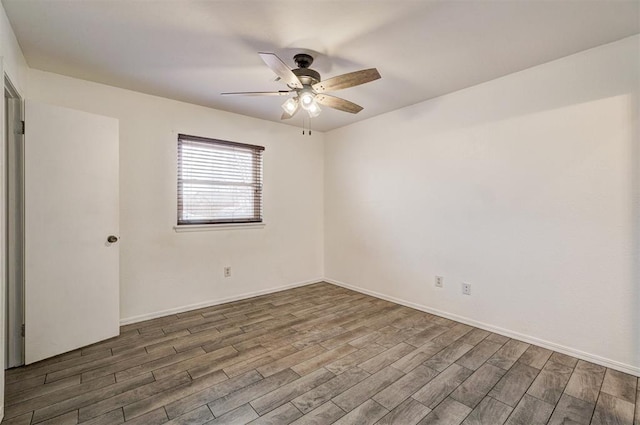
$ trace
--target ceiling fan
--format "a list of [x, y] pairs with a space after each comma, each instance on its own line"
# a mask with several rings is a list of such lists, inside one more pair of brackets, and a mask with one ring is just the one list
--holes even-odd
[[326, 94], [328, 92], [357, 86], [381, 78], [379, 72], [374, 68], [357, 71], [330, 78], [322, 81], [319, 73], [315, 70], [309, 68], [314, 59], [311, 55], [304, 53], [296, 54], [293, 59], [298, 67], [292, 70], [274, 53], [258, 53], [268, 67], [288, 86], [289, 90], [283, 90], [268, 92], [234, 92], [220, 93], [224, 95], [264, 96], [282, 96], [295, 95], [282, 105], [284, 112], [281, 119], [287, 119], [293, 117], [300, 108], [307, 111], [310, 117], [316, 117], [321, 113], [320, 105], [355, 114], [361, 111], [363, 107], [347, 100]]

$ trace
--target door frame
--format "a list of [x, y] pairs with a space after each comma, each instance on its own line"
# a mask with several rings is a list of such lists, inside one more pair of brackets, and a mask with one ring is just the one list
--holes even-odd
[[24, 140], [23, 129], [18, 127], [24, 118], [23, 99], [7, 75], [4, 75], [3, 132], [4, 182], [3, 186], [4, 218], [4, 234], [3, 276], [6, 280], [5, 301], [4, 305], [5, 309], [6, 325], [5, 368], [17, 367], [24, 364], [24, 337], [23, 333], [24, 319], [24, 178]]

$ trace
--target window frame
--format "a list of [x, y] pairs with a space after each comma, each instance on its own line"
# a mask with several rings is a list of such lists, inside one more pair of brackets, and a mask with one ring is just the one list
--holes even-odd
[[[177, 209], [177, 213], [175, 230], [208, 230], [222, 228], [236, 228], [259, 227], [264, 226], [263, 208], [264, 204], [263, 177], [263, 153], [265, 149], [263, 146], [190, 135], [179, 133], [177, 139]], [[223, 219], [210, 218], [194, 220], [181, 219], [184, 215], [184, 184], [181, 171], [184, 168], [182, 142], [194, 142], [207, 144], [216, 147], [223, 147], [240, 148], [250, 152], [252, 156], [251, 169], [254, 173], [254, 180], [245, 186], [254, 187], [253, 208], [254, 214], [250, 217]]]

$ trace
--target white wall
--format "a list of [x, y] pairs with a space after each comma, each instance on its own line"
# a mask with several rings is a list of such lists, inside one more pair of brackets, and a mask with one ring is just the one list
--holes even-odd
[[[318, 281], [323, 275], [323, 134], [315, 131], [312, 137], [302, 136], [297, 128], [161, 98], [35, 70], [29, 70], [28, 98], [120, 119], [120, 198], [121, 319], [127, 322], [274, 289], [285, 286]], [[265, 146], [264, 161], [264, 213], [266, 226], [260, 229], [224, 230], [182, 233], [176, 233], [173, 228], [176, 223], [176, 150], [177, 132]], [[223, 266], [232, 266], [232, 278], [223, 278]]]
[[28, 69], [27, 64], [5, 12], [4, 8], [0, 2], [0, 57], [2, 57], [4, 71], [8, 76], [18, 91], [23, 95], [26, 88], [27, 71]]
[[[327, 133], [325, 151], [325, 275], [329, 280], [397, 300], [637, 374], [640, 374], [639, 217], [639, 169], [638, 105], [640, 36], [635, 36]], [[472, 283], [472, 296], [461, 295], [461, 282]], [[434, 275], [445, 276], [444, 289], [434, 288]]]
[[[26, 88], [26, 81], [27, 65], [4, 10], [4, 7], [0, 3], [0, 68], [7, 75], [18, 92], [23, 95]], [[6, 327], [5, 323], [6, 319], [5, 304], [6, 288], [6, 246], [3, 241], [0, 245], [0, 364], [4, 368], [5, 360], [6, 338]], [[3, 146], [0, 150], [0, 223], [6, 222], [6, 198], [5, 194], [6, 186], [6, 166], [5, 149], [6, 143], [5, 139], [4, 118], [0, 119], [0, 136]], [[0, 372], [0, 421], [4, 414], [4, 374]], [[0, 226], [0, 241], [6, 240], [6, 229], [4, 224]], [[0, 107], [0, 118], [5, 116], [3, 100]], [[4, 81], [4, 76], [0, 76]]]

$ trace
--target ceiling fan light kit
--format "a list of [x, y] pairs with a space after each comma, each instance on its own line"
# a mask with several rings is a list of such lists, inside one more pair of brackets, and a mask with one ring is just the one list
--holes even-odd
[[321, 110], [321, 109], [315, 101], [313, 101], [310, 106], [306, 109], [310, 118], [314, 118], [318, 116], [320, 114]]
[[286, 101], [282, 106], [283, 110], [290, 116], [292, 116], [296, 113], [299, 106], [298, 98], [296, 96], [295, 98], [291, 98]]
[[298, 67], [292, 70], [274, 53], [258, 53], [268, 67], [278, 76], [279, 80], [285, 82], [289, 89], [272, 92], [234, 92], [222, 93], [222, 95], [269, 96], [296, 95], [282, 104], [284, 112], [282, 119], [292, 118], [300, 108], [306, 110], [310, 118], [317, 117], [321, 111], [320, 105], [355, 114], [361, 111], [363, 107], [344, 99], [329, 95], [323, 93], [357, 86], [381, 78], [379, 72], [374, 68], [348, 73], [322, 81], [319, 73], [309, 67], [313, 62], [313, 57], [304, 53], [296, 54], [293, 59]]
[[301, 92], [300, 92], [298, 96], [303, 109], [308, 110], [314, 103], [315, 94], [312, 90], [304, 88]]

